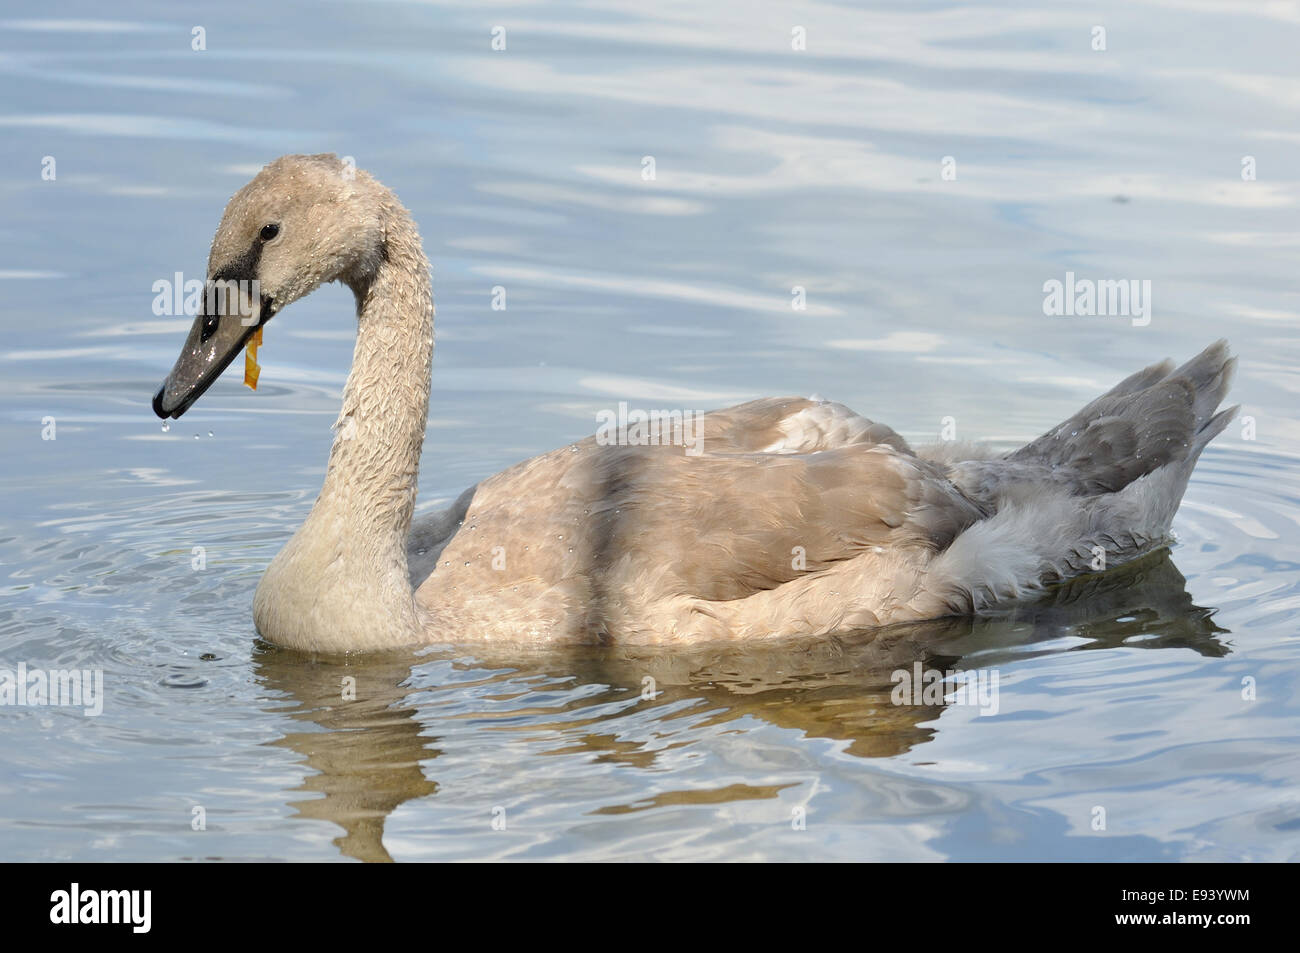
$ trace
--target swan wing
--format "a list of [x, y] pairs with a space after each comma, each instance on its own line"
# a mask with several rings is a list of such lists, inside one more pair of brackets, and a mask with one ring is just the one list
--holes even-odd
[[479, 484], [456, 532], [442, 550], [435, 570], [419, 588], [416, 599], [435, 616], [462, 625], [499, 627], [503, 619], [518, 612], [521, 627], [581, 626], [600, 637], [660, 639], [708, 616], [708, 604], [743, 600], [878, 554], [913, 571], [986, 513], [947, 479], [940, 468], [916, 457], [894, 432], [843, 410], [812, 401], [758, 401], [706, 417], [703, 453], [680, 446], [601, 446], [593, 438], [520, 464]]

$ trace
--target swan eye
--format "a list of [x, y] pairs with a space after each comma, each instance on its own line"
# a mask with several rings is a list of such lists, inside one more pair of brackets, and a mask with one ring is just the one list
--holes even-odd
[[280, 228], [279, 224], [273, 223], [262, 226], [260, 233], [261, 241], [268, 242], [274, 239], [279, 233]]

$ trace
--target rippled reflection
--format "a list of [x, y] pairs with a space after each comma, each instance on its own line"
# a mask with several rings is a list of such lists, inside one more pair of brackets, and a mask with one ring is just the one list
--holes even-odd
[[[491, 711], [460, 711], [455, 718], [496, 721], [498, 729], [554, 737], [550, 754], [648, 770], [656, 768], [656, 752], [621, 728], [628, 706], [642, 707], [653, 713], [649, 727], [701, 706], [708, 716], [693, 727], [698, 731], [752, 717], [806, 737], [846, 742], [842, 750], [859, 758], [889, 758], [928, 743], [942, 727], [940, 707], [893, 703], [894, 672], [922, 669], [964, 669], [975, 654], [982, 669], [1034, 654], [1041, 645], [1068, 637], [1080, 640], [1075, 651], [1131, 644], [1147, 649], [1186, 648], [1210, 658], [1229, 653], [1211, 609], [1195, 606], [1167, 549], [1125, 568], [1062, 585], [1038, 602], [979, 619], [950, 619], [847, 634], [829, 639], [793, 639], [763, 645], [675, 647], [668, 650], [600, 648], [470, 650], [476, 661], [454, 663], [493, 687], [492, 699], [508, 703]], [[323, 659], [262, 645], [255, 655], [255, 668], [264, 687], [294, 700], [293, 719], [320, 729], [290, 733], [275, 742], [299, 753], [311, 770], [300, 791], [324, 796], [290, 802], [302, 817], [332, 821], [347, 832], [334, 842], [343, 855], [365, 861], [391, 861], [383, 843], [384, 821], [399, 804], [437, 794], [438, 758], [443, 752], [437, 706], [422, 710], [412, 691], [412, 672], [427, 664], [412, 655]], [[616, 815], [668, 806], [773, 798], [788, 785], [737, 784], [662, 792], [637, 802], [600, 805], [593, 813]], [[537, 680], [568, 682], [582, 697], [555, 707], [536, 703]], [[436, 653], [451, 660], [464, 655], [449, 649]], [[342, 700], [351, 684], [356, 700]]]

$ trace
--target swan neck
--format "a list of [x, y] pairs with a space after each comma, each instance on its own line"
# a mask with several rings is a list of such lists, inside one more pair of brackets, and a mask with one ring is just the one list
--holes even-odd
[[350, 282], [357, 299], [358, 332], [352, 366], [345, 388], [326, 476], [317, 506], [343, 511], [352, 546], [365, 537], [384, 539], [399, 552], [405, 572], [405, 538], [410, 526], [416, 496], [419, 463], [427, 421], [433, 341], [434, 310], [428, 264], [413, 222], [400, 205], [386, 210], [385, 241], [376, 266], [367, 274]]
[[268, 568], [254, 596], [254, 619], [263, 635], [279, 644], [312, 651], [347, 651], [393, 647], [419, 641], [420, 624], [408, 571], [406, 541], [412, 520], [430, 390], [434, 314], [429, 266], [412, 219], [388, 192], [379, 203], [383, 242], [354, 273], [340, 278], [353, 289], [357, 301], [358, 335], [322, 489], [307, 519]]

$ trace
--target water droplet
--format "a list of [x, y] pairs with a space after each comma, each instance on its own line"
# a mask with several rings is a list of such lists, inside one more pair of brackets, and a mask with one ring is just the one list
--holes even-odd
[[170, 422], [165, 422], [161, 427], [162, 432], [169, 432], [170, 428]]
[[574, 453], [579, 452], [580, 448], [576, 445], [572, 445], [569, 450]]
[[196, 440], [200, 439], [200, 435], [196, 433], [193, 436], [195, 440]]
[[207, 437], [213, 437], [213, 431], [209, 430], [207, 435], [209, 436]]
[[469, 561], [465, 561], [464, 564], [464, 566], [470, 566], [470, 562]]

